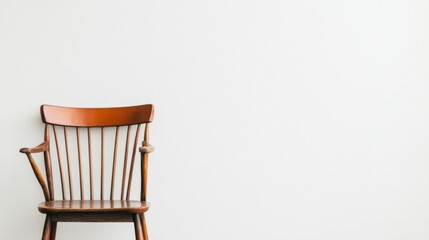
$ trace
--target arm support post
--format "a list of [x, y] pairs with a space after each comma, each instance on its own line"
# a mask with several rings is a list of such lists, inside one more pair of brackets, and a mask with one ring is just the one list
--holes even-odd
[[146, 201], [147, 187], [147, 181], [148, 163], [148, 154], [154, 151], [154, 147], [149, 144], [148, 143], [147, 141], [143, 141], [143, 146], [139, 148], [139, 150], [141, 154], [141, 201]]
[[47, 148], [49, 142], [45, 142], [33, 148], [24, 148], [20, 149], [20, 153], [25, 153], [29, 161], [35, 175], [39, 183], [42, 188], [46, 202], [50, 200], [50, 197], [48, 189], [42, 174], [40, 170], [34, 160], [31, 154], [32, 153], [34, 153], [45, 152]]

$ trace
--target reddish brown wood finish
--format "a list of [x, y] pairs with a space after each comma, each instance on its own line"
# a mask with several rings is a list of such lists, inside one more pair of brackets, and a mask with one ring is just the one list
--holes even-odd
[[[89, 162], [90, 180], [90, 199], [92, 200], [94, 199], [93, 194], [94, 196], [93, 183], [93, 176], [92, 157], [91, 138], [91, 129], [89, 128], [87, 128], [88, 142], [88, 154]], [[101, 157], [101, 163], [102, 173], [103, 171], [103, 154]], [[102, 146], [102, 155], [103, 153], [103, 139], [101, 144]], [[103, 196], [103, 191], [101, 191], [101, 196]], [[103, 185], [103, 181], [101, 181], [102, 187]], [[101, 180], [103, 180], [103, 173], [102, 176]], [[103, 187], [100, 189], [103, 190]]]
[[140, 214], [141, 221], [143, 233], [143, 236], [145, 240], [148, 240], [148, 233], [146, 225], [146, 222], [144, 214]]
[[66, 198], [65, 191], [64, 179], [64, 176], [62, 168], [62, 163], [60, 153], [60, 149], [59, 147], [57, 135], [56, 128], [57, 127], [53, 126], [53, 130], [54, 134], [57, 157], [59, 168], [60, 177], [61, 181], [62, 195], [63, 200], [67, 199]]
[[[42, 105], [41, 108], [42, 121], [48, 124], [79, 127], [91, 127], [114, 126], [120, 126], [143, 123], [148, 123], [152, 122], [154, 107], [150, 104], [145, 105], [126, 107], [102, 108], [76, 108], [47, 105]], [[113, 116], [120, 116], [118, 117], [111, 117]]]
[[[55, 240], [57, 226], [57, 222], [134, 222], [136, 239], [148, 240], [145, 217], [144, 213], [149, 209], [149, 204], [146, 200], [148, 156], [154, 149], [149, 143], [149, 124], [152, 120], [154, 110], [152, 105], [146, 105], [127, 107], [103, 108], [76, 108], [42, 105], [41, 110], [42, 120], [45, 124], [44, 139], [43, 143], [33, 148], [21, 148], [20, 152], [25, 153], [47, 200], [39, 205], [39, 211], [46, 214], [46, 218], [42, 238], [48, 240]], [[115, 131], [111, 178], [108, 182], [110, 190], [110, 200], [104, 200], [105, 156], [105, 128], [113, 127]], [[100, 198], [95, 200], [94, 189], [94, 169], [93, 142], [97, 140], [91, 137], [94, 128], [100, 129], [100, 136], [101, 156], [99, 160], [100, 166]], [[55, 200], [54, 187], [53, 166], [51, 160], [50, 143], [50, 128], [54, 135], [55, 147], [60, 184], [61, 188], [62, 200]], [[138, 148], [141, 156], [140, 166], [141, 174], [140, 200], [130, 200], [135, 159]], [[118, 157], [118, 151], [119, 131], [122, 127], [127, 130], [124, 157]], [[116, 167], [123, 158], [122, 168], [121, 185], [120, 196], [115, 196]], [[45, 178], [33, 158], [32, 153], [43, 153], [44, 161]], [[72, 179], [79, 179], [80, 200], [74, 200]], [[140, 128], [141, 124], [145, 124], [142, 146], [138, 147]], [[85, 180], [89, 186], [89, 201], [85, 193]], [[74, 173], [72, 164], [78, 167], [78, 171]], [[87, 171], [83, 171], [83, 165], [90, 167]], [[67, 160], [65, 165], [62, 161], [62, 155]], [[76, 141], [69, 140], [72, 136], [76, 136]], [[77, 153], [73, 152], [73, 143], [76, 147]], [[88, 154], [85, 158], [83, 152], [85, 148]], [[81, 146], [87, 142], [87, 147]], [[68, 168], [63, 171], [63, 166]], [[86, 164], [84, 159], [88, 159]]]
[[46, 215], [44, 226], [44, 227], [42, 235], [42, 240], [49, 240], [51, 239], [52, 225], [52, 217], [50, 215]]
[[143, 240], [143, 233], [141, 221], [139, 215], [140, 214], [133, 214], [133, 220], [135, 229], [136, 239], [137, 240]]
[[149, 203], [143, 201], [139, 201], [103, 200], [57, 200], [55, 201], [43, 202], [39, 204], [38, 208], [41, 213], [48, 213], [85, 212], [89, 213], [102, 212], [113, 212], [136, 213], [143, 213], [147, 211], [149, 207]]

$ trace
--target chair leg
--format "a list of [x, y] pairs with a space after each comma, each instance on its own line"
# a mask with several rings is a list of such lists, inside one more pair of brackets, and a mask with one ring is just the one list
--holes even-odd
[[143, 239], [142, 226], [141, 221], [139, 215], [140, 214], [133, 214], [134, 227], [135, 227], [136, 240], [145, 240]]
[[51, 217], [48, 213], [46, 216], [43, 232], [42, 236], [42, 240], [50, 240], [51, 232], [52, 222]]
[[141, 221], [143, 233], [143, 238], [144, 240], [148, 240], [148, 233], [146, 225], [146, 222], [144, 214], [140, 214]]
[[56, 236], [57, 224], [57, 222], [52, 221], [51, 227], [50, 240], [55, 240]]

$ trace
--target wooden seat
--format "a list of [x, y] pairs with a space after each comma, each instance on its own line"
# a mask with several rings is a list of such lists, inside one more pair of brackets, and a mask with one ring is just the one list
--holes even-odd
[[[136, 240], [148, 240], [146, 222], [144, 213], [148, 210], [150, 203], [146, 202], [147, 188], [148, 155], [155, 149], [149, 144], [149, 125], [153, 117], [153, 106], [149, 104], [139, 106], [108, 108], [74, 108], [45, 105], [41, 105], [41, 117], [45, 126], [43, 143], [33, 148], [21, 148], [20, 152], [25, 153], [41, 187], [46, 201], [38, 205], [39, 212], [46, 214], [46, 218], [42, 236], [42, 240], [55, 240], [58, 222], [134, 222]], [[140, 168], [139, 195], [138, 199], [131, 200], [133, 184], [132, 183], [136, 162]], [[40, 170], [32, 154], [43, 153], [44, 173]], [[76, 183], [78, 183], [79, 197], [73, 190]], [[136, 161], [137, 149], [140, 153], [140, 161]], [[55, 188], [60, 188], [60, 194], [55, 195]], [[140, 138], [144, 139], [141, 146], [137, 146]], [[54, 152], [51, 157], [51, 144]], [[95, 166], [99, 166], [100, 170], [95, 170]], [[113, 149], [107, 150], [110, 145]], [[56, 159], [51, 161], [53, 155]], [[139, 130], [144, 126], [144, 131]], [[123, 152], [123, 157], [119, 156]]]
[[39, 204], [38, 208], [40, 212], [45, 214], [52, 213], [64, 213], [79, 212], [83, 213], [110, 212], [138, 213], [143, 213], [147, 211], [149, 207], [149, 203], [144, 201], [136, 201], [104, 200], [57, 200], [55, 201], [43, 202]]

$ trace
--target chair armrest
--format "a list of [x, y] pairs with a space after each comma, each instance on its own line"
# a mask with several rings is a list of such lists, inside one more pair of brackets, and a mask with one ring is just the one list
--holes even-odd
[[21, 148], [20, 151], [22, 153], [27, 153], [25, 154], [32, 153], [37, 153], [46, 151], [48, 147], [48, 142], [46, 141], [42, 143], [35, 147], [31, 148]]
[[147, 146], [143, 146], [139, 148], [139, 151], [142, 153], [150, 153], [154, 151], [154, 147], [153, 146], [148, 144]]
[[43, 176], [40, 170], [34, 160], [31, 154], [32, 153], [37, 153], [44, 152], [48, 151], [49, 143], [50, 142], [46, 141], [33, 148], [21, 148], [20, 151], [21, 153], [25, 153], [27, 157], [35, 175], [39, 183], [42, 188], [46, 202], [50, 200], [50, 194], [48, 188], [46, 184]]

